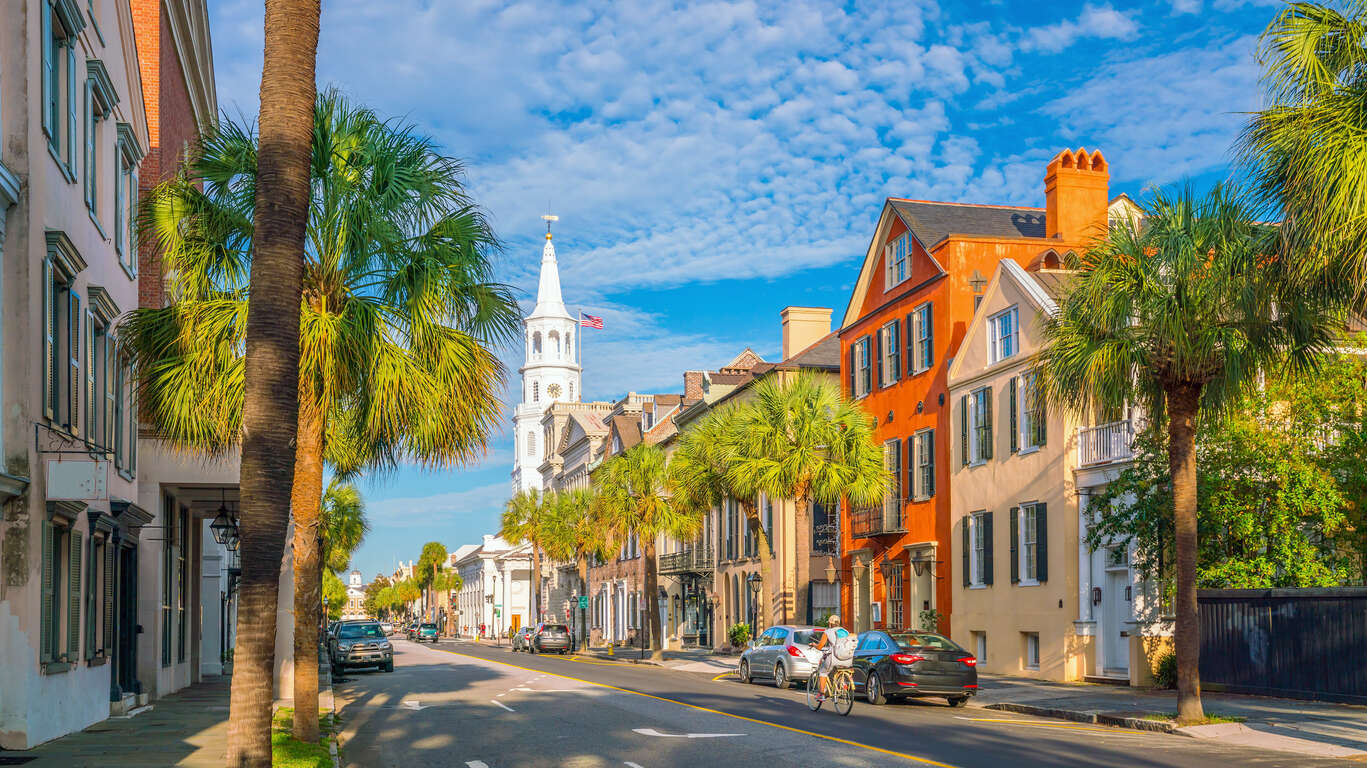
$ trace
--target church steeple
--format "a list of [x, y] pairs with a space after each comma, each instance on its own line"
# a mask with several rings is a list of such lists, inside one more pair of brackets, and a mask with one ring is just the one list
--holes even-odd
[[547, 230], [542, 254], [536, 306], [529, 317], [533, 318], [550, 317], [570, 317], [562, 298], [556, 255], [552, 240], [551, 223], [558, 220], [558, 216], [546, 215], [541, 218], [547, 222]]

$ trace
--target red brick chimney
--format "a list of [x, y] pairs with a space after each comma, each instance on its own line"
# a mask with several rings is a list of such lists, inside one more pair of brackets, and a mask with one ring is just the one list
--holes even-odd
[[1109, 172], [1107, 162], [1099, 150], [1089, 155], [1084, 148], [1075, 151], [1063, 150], [1048, 163], [1045, 177], [1046, 209], [1046, 237], [1072, 241], [1084, 241], [1102, 234], [1107, 223]]
[[688, 403], [700, 400], [704, 397], [703, 383], [705, 375], [703, 371], [684, 371], [684, 389], [683, 398], [684, 402]]

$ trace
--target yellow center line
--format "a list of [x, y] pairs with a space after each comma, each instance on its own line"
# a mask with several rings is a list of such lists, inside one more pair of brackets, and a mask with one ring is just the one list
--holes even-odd
[[710, 679], [713, 681], [716, 681], [723, 677], [735, 675], [736, 673], [733, 671], [727, 671], [719, 674]]
[[642, 692], [537, 669], [528, 668], [506, 662], [483, 658], [445, 649], [436, 649], [452, 654], [476, 660], [495, 663], [530, 672], [539, 672], [586, 684], [675, 704], [696, 710], [720, 715], [801, 734], [906, 759], [917, 763], [945, 768], [958, 768], [952, 765], [917, 756], [885, 749], [849, 740], [736, 714], [708, 708]]

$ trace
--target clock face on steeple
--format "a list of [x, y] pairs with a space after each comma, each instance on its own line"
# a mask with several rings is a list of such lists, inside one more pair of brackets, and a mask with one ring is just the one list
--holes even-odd
[[561, 393], [561, 389], [558, 384], [552, 383], [547, 389], [547, 394], [552, 401], [556, 401], [559, 400]]

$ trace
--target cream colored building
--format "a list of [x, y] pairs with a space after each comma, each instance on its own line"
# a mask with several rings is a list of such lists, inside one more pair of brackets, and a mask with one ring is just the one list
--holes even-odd
[[978, 656], [981, 671], [1060, 680], [1103, 678], [1145, 681], [1147, 671], [1145, 636], [1163, 635], [1163, 624], [1136, 621], [1148, 612], [1124, 545], [1092, 551], [1086, 544], [1085, 497], [1115, 478], [1129, 460], [1133, 430], [1129, 419], [1082, 419], [1058, 409], [1048, 409], [1035, 397], [1030, 366], [1041, 345], [1043, 319], [1056, 311], [1070, 273], [1039, 266], [1059, 264], [1059, 255], [1048, 251], [1028, 270], [1010, 259], [1000, 261], [947, 375], [953, 415], [951, 523], [954, 534], [953, 581], [953, 639]]

